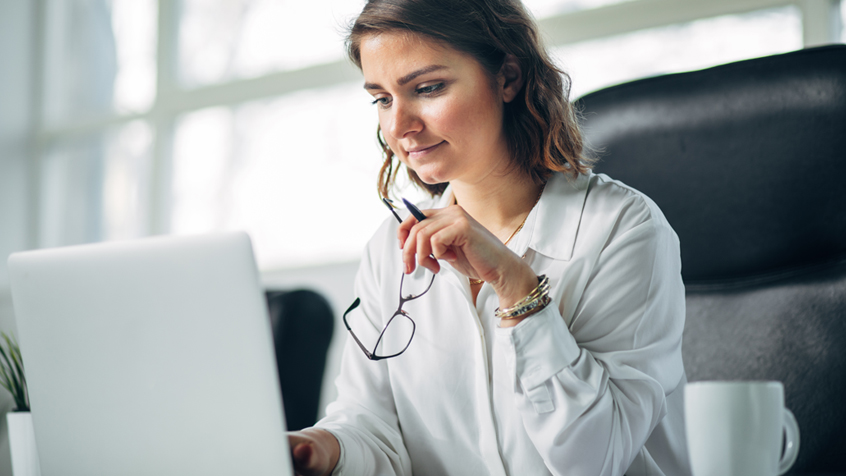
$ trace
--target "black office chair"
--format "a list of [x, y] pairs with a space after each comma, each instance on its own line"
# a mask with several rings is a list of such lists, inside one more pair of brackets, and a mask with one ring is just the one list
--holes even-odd
[[267, 291], [266, 295], [273, 332], [276, 356], [287, 426], [289, 430], [299, 430], [313, 425], [317, 420], [321, 390], [327, 354], [334, 328], [334, 319], [331, 307], [323, 296], [311, 290], [296, 290], [294, 291]]
[[586, 138], [602, 158], [595, 169], [643, 191], [658, 204], [680, 237], [687, 308], [683, 353], [689, 380], [782, 380], [787, 404], [797, 418], [802, 436], [800, 455], [790, 474], [846, 472], [846, 45], [834, 45], [729, 64], [694, 72], [655, 77], [604, 89], [581, 98]]

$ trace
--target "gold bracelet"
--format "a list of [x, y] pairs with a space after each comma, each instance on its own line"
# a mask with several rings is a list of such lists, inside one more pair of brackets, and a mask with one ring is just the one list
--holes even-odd
[[533, 315], [541, 311], [551, 302], [551, 298], [544, 296], [540, 302], [535, 306], [530, 309], [524, 313], [514, 315], [511, 317], [501, 317], [500, 320], [512, 320], [521, 318], [525, 318]]
[[504, 310], [495, 309], [495, 317], [506, 320], [514, 319], [527, 316], [539, 311], [547, 306], [552, 301], [549, 297], [549, 281], [547, 275], [538, 276], [539, 283], [537, 287], [525, 298], [512, 306]]

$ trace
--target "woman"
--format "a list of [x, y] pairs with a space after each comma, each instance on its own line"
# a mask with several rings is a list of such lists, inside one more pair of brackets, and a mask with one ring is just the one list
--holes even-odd
[[[390, 217], [367, 245], [356, 282], [361, 304], [344, 318], [353, 325], [356, 341], [348, 341], [338, 382], [339, 396], [315, 428], [289, 434], [298, 474], [566, 474], [595, 475], [688, 474], [683, 433], [681, 389], [686, 381], [680, 351], [685, 306], [681, 279], [678, 239], [653, 201], [623, 184], [591, 173], [562, 77], [539, 45], [536, 27], [517, 0], [370, 0], [356, 20], [347, 41], [351, 59], [362, 69], [367, 91], [375, 98], [386, 161], [380, 176], [380, 191], [386, 197], [401, 161], [412, 180], [434, 196], [423, 206], [423, 221], [407, 215], [399, 225]], [[398, 296], [432, 287], [416, 299], [400, 301], [400, 308], [416, 322], [416, 331], [403, 354], [369, 361], [365, 351], [377, 341], [397, 308]]]

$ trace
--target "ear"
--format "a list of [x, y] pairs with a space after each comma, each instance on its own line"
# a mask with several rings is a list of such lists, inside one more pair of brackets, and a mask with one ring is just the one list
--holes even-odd
[[502, 98], [505, 103], [509, 103], [516, 98], [522, 87], [524, 82], [524, 78], [522, 72], [519, 62], [513, 54], [506, 54], [503, 64], [498, 74], [498, 78], [501, 88]]

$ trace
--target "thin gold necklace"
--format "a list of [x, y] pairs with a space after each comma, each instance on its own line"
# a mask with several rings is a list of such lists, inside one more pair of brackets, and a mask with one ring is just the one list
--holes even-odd
[[[513, 231], [509, 237], [505, 240], [503, 244], [507, 246], [510, 241], [524, 226], [532, 209], [536, 206], [539, 201], [546, 184], [543, 185], [536, 199], [529, 212], [518, 227]], [[483, 279], [476, 279], [468, 278], [471, 285], [479, 285], [485, 282]]]

